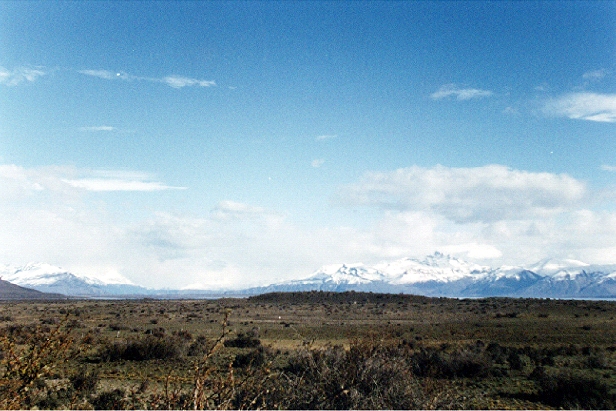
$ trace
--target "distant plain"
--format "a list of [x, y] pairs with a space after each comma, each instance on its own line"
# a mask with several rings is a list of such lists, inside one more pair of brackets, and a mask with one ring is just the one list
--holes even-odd
[[[0, 313], [3, 342], [13, 341], [27, 353], [29, 332], [53, 333], [56, 328], [70, 334], [77, 352], [56, 366], [39, 385], [64, 384], [73, 396], [50, 402], [45, 389], [40, 389], [38, 404], [19, 404], [49, 408], [104, 406], [130, 408], [165, 404], [175, 408], [194, 407], [187, 398], [171, 404], [168, 392], [170, 381], [180, 391], [190, 392], [195, 376], [195, 366], [216, 340], [222, 337], [226, 344], [208, 359], [211, 375], [226, 376], [231, 368], [235, 376], [260, 377], [259, 384], [293, 376], [288, 365], [303, 355], [341, 351], [347, 353], [362, 347], [373, 355], [386, 349], [403, 356], [414, 379], [424, 385], [437, 383], [448, 396], [449, 402], [415, 403], [425, 408], [602, 408], [611, 406], [616, 382], [616, 303], [610, 301], [490, 298], [484, 299], [450, 299], [388, 294], [308, 292], [270, 294], [241, 299], [197, 300], [93, 300], [2, 303]], [[597, 384], [604, 402], [585, 403], [566, 397], [553, 403], [546, 399], [550, 385], [575, 384]], [[336, 408], [354, 403], [288, 403], [262, 398], [251, 406], [235, 397], [234, 402], [209, 404], [217, 408], [304, 407]], [[147, 339], [170, 345], [162, 356], [129, 357], [125, 347]], [[96, 374], [96, 386], [85, 394], [69, 384], [78, 375]], [[101, 403], [103, 394], [114, 392], [119, 402]], [[152, 402], [166, 396], [166, 404]]]

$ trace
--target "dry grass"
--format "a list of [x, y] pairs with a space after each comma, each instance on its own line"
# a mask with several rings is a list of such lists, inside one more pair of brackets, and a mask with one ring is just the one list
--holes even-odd
[[82, 301], [15, 303], [0, 305], [0, 408], [100, 408], [151, 409], [363, 408], [381, 409], [400, 408], [485, 408], [613, 408], [616, 383], [616, 304], [609, 302], [513, 299], [462, 300], [358, 293], [307, 293], [261, 296], [257, 298], [189, 301]]

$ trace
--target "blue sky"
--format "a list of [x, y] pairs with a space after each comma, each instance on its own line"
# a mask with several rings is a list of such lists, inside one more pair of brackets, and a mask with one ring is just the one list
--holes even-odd
[[573, 258], [595, 263], [616, 263], [616, 2], [178, 2], [19, 2], [0, 1], [0, 251], [0, 263], [17, 265], [39, 260], [89, 275], [122, 276], [142, 285], [229, 287], [260, 284], [304, 276], [326, 264], [423, 256], [437, 250], [489, 265], [531, 263], [544, 257]]

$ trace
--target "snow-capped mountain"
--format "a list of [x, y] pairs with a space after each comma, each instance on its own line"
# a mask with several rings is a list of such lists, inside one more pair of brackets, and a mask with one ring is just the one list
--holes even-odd
[[485, 297], [494, 296], [552, 298], [616, 298], [616, 265], [591, 265], [575, 260], [544, 260], [528, 267], [514, 266], [504, 266], [496, 268], [479, 265], [437, 252], [421, 260], [408, 258], [369, 266], [362, 264], [342, 264], [325, 266], [306, 278], [252, 289], [253, 292], [322, 290], [327, 291], [363, 291], [405, 293], [433, 296], [462, 297]]
[[447, 256], [437, 252], [424, 258], [423, 261], [407, 258], [391, 262], [385, 262], [375, 265], [375, 269], [383, 273], [392, 279], [389, 281], [393, 284], [409, 284], [435, 282], [444, 283], [468, 279], [482, 275], [490, 271], [490, 267], [482, 266], [475, 264], [466, 262], [451, 256]]
[[73, 274], [62, 268], [43, 263], [31, 263], [24, 266], [12, 266], [8, 265], [0, 266], [0, 277], [4, 280], [14, 284], [43, 292], [54, 293], [75, 296], [105, 296], [143, 294], [148, 290], [134, 284], [129, 280], [120, 276], [105, 279]]
[[535, 270], [538, 274], [542, 276], [542, 281], [529, 288], [528, 292], [535, 295], [549, 292], [556, 295], [570, 295], [578, 297], [616, 297], [616, 265], [591, 265], [575, 260], [544, 260], [528, 268]]
[[[495, 296], [549, 298], [616, 298], [616, 265], [591, 265], [575, 260], [544, 260], [528, 266], [504, 266], [496, 268], [470, 263], [454, 257], [437, 252], [422, 259], [407, 258], [383, 262], [370, 266], [361, 263], [326, 265], [308, 277], [249, 289], [228, 291], [234, 295], [253, 295], [267, 292], [320, 290], [327, 291], [362, 291], [415, 294], [429, 296], [460, 297], [490, 297]], [[148, 289], [134, 284], [121, 276], [113, 278], [94, 278], [75, 274], [48, 264], [29, 264], [22, 267], [0, 266], [0, 278], [11, 283], [40, 291], [87, 297], [108, 297], [149, 296], [163, 298], [194, 298], [225, 295], [225, 292], [201, 290], [180, 291]]]

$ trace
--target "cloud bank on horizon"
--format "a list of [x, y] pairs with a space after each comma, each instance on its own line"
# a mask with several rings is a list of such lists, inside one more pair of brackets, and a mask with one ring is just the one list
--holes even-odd
[[[100, 172], [57, 167], [32, 169], [5, 165], [0, 167], [0, 194], [5, 201], [0, 220], [4, 228], [2, 236], [3, 252], [27, 262], [33, 246], [42, 260], [57, 261], [87, 270], [131, 273], [130, 278], [144, 285], [154, 278], [165, 278], [159, 285], [218, 287], [259, 284], [306, 275], [327, 261], [373, 261], [425, 254], [438, 250], [473, 259], [500, 261], [505, 254], [524, 257], [507, 261], [523, 262], [538, 260], [546, 255], [575, 256], [594, 262], [613, 263], [616, 247], [611, 241], [616, 234], [616, 212], [588, 208], [597, 195], [583, 182], [566, 175], [520, 171], [497, 165], [469, 168], [451, 168], [438, 165], [431, 168], [413, 167], [382, 173], [367, 172], [354, 184], [341, 187], [332, 201], [343, 208], [368, 207], [378, 210], [379, 217], [371, 226], [362, 229], [342, 226], [307, 228], [294, 223], [290, 216], [278, 211], [230, 200], [221, 200], [207, 212], [198, 216], [159, 211], [138, 222], [125, 223], [115, 220], [108, 209], [101, 209], [95, 194], [108, 191], [139, 192], [178, 189], [156, 181], [148, 181], [138, 173], [107, 171], [108, 178], [101, 178]], [[96, 179], [75, 177], [85, 174], [99, 175]], [[180, 273], [177, 278], [168, 278], [168, 272]]]
[[[595, 263], [616, 263], [616, 78], [616, 3], [470, 2], [264, 3], [260, 2], [194, 3], [63, 3], [61, 8], [42, 2], [0, 2], [0, 225], [0, 263], [19, 264], [37, 260], [98, 277], [123, 275], [138, 284], [159, 287], [241, 288], [307, 276], [322, 265], [344, 262], [372, 263], [402, 257], [420, 257], [437, 250], [489, 264], [527, 264], [546, 257], [569, 258]], [[595, 30], [584, 30], [590, 20]]]

